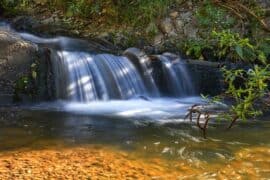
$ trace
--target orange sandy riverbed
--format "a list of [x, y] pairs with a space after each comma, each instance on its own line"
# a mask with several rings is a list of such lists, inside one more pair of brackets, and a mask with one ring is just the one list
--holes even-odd
[[131, 153], [112, 148], [97, 146], [85, 146], [83, 147], [55, 148], [48, 148], [40, 150], [18, 150], [10, 152], [0, 153], [0, 179], [76, 179], [192, 179], [196, 178], [203, 179], [220, 179], [231, 178], [236, 179], [266, 178], [270, 178], [270, 147], [260, 147], [247, 149], [243, 149], [235, 153], [235, 159], [223, 164], [215, 164], [201, 163], [196, 165], [184, 160], [175, 160], [171, 161], [161, 158], [146, 158], [138, 157]]

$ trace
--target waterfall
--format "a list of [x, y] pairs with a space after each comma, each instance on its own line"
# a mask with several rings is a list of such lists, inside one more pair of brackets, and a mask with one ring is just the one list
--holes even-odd
[[120, 56], [116, 56], [108, 54], [101, 54], [96, 56], [99, 63], [103, 65], [106, 69], [103, 76], [107, 84], [113, 83], [116, 86], [111, 86], [112, 90], [114, 88], [113, 87], [117, 89], [120, 96], [120, 99], [128, 99], [137, 96], [144, 95], [148, 95], [145, 87], [141, 77], [139, 73], [132, 63], [131, 64], [130, 60], [124, 57]]
[[[130, 48], [125, 51], [122, 56], [118, 56], [111, 54], [99, 53], [94, 49], [107, 49], [94, 43], [90, 43], [84, 40], [65, 37], [43, 38], [27, 33], [18, 33], [22, 38], [43, 47], [50, 49], [51, 53], [52, 68], [54, 73], [55, 93], [57, 99], [61, 99], [71, 101], [87, 103], [97, 101], [105, 101], [119, 99], [123, 100], [140, 97], [147, 100], [147, 97], [158, 97], [162, 96], [179, 97], [194, 95], [195, 91], [192, 82], [188, 69], [184, 63], [175, 55], [167, 53], [154, 56], [158, 60], [159, 68], [155, 67], [151, 57], [146, 55], [143, 51], [135, 48]], [[155, 73], [161, 71], [161, 73]]]
[[181, 96], [186, 96], [195, 95], [196, 93], [196, 88], [195, 88], [193, 83], [192, 76], [189, 71], [186, 64], [180, 61], [182, 60], [178, 59], [179, 60], [174, 63], [174, 69], [176, 73], [178, 82], [181, 88]]
[[100, 100], [104, 100], [108, 99], [106, 86], [98, 69], [97, 65], [94, 60], [94, 57], [87, 53], [81, 52], [57, 51], [52, 53], [55, 78], [56, 94], [57, 98], [62, 99], [66, 99], [74, 101], [88, 102], [93, 101]]
[[[153, 77], [153, 72], [151, 70], [151, 66], [150, 59], [142, 59], [146, 57], [136, 57], [137, 59], [131, 56], [131, 52], [125, 52], [125, 56], [117, 56], [110, 54], [95, 54], [88, 52], [74, 51], [60, 50], [52, 51], [52, 60], [55, 78], [56, 92], [56, 98], [61, 99], [86, 103], [94, 101], [103, 101], [115, 99], [129, 99], [144, 96], [150, 96], [155, 97], [159, 96], [159, 90], [165, 87], [157, 87], [156, 83]], [[185, 64], [178, 59], [171, 60], [173, 59], [171, 57], [164, 55], [158, 55], [156, 56], [162, 64], [163, 78], [164, 83], [160, 86], [166, 86], [167, 95], [175, 97], [181, 97], [190, 95], [194, 95], [194, 88], [189, 73]]]
[[154, 80], [153, 75], [153, 68], [151, 64], [151, 61], [147, 55], [142, 51], [136, 48], [128, 48], [124, 53], [124, 55], [130, 59], [131, 61], [136, 67], [142, 76], [146, 86], [151, 95], [156, 97], [160, 96], [158, 88]]
[[140, 75], [132, 63], [127, 58], [120, 56], [116, 56], [108, 54], [102, 54], [96, 55], [85, 52], [69, 51], [57, 51], [52, 53], [53, 64], [54, 68], [56, 91], [56, 95], [58, 99], [64, 99], [73, 101], [86, 102], [114, 99], [127, 99], [142, 95], [147, 95], [146, 89]]
[[159, 60], [161, 64], [159, 68], [163, 69], [162, 70], [162, 82], [160, 86], [167, 86], [164, 88], [165, 87], [161, 87], [159, 88], [164, 89], [166, 95], [180, 97], [194, 95], [195, 93], [195, 89], [192, 82], [191, 76], [185, 63], [182, 62], [180, 58], [176, 56], [172, 56], [167, 54], [162, 54], [164, 55], [158, 55], [154, 56]]

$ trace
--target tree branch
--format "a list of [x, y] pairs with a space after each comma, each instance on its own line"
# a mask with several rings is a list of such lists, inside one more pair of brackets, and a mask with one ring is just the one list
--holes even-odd
[[237, 1], [233, 0], [229, 0], [225, 1], [221, 0], [212, 0], [212, 4], [213, 3], [230, 11], [234, 14], [239, 18], [242, 20], [245, 18], [240, 14], [241, 12], [236, 11], [240, 9], [237, 9], [240, 7], [242, 11], [243, 11], [248, 15], [256, 19], [265, 31], [270, 32], [270, 28], [265, 21], [258, 16], [251, 10], [247, 7], [241, 3]]
[[238, 2], [234, 2], [245, 11], [246, 11], [246, 13], [255, 18], [261, 25], [265, 31], [270, 32], [270, 28], [268, 26], [264, 21], [263, 19], [262, 19], [258, 16], [252, 11], [244, 5]]

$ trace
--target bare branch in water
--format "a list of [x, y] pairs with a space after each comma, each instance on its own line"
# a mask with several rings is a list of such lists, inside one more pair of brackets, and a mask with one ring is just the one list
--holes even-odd
[[[187, 116], [186, 114], [185, 119], [189, 118], [191, 123], [193, 119], [193, 114], [197, 114], [196, 122], [197, 126], [203, 133], [203, 137], [206, 138], [206, 132], [208, 123], [210, 119], [210, 115], [209, 112], [203, 112], [197, 108], [201, 105], [196, 104], [192, 106], [188, 111]], [[202, 118], [202, 114], [204, 118], [204, 122], [202, 125], [200, 122]]]

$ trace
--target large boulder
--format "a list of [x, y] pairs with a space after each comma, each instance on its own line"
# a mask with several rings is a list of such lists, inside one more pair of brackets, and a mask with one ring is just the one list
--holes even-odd
[[[40, 61], [40, 54], [41, 52], [36, 45], [21, 39], [19, 35], [10, 31], [6, 30], [0, 30], [0, 104], [12, 103], [16, 94], [18, 97], [21, 92], [19, 88], [21, 88], [22, 94], [26, 94], [26, 88], [34, 88], [32, 87], [23, 87], [28, 86], [31, 78], [31, 73], [37, 80], [37, 64], [45, 64]], [[32, 94], [28, 94], [30, 98], [30, 95], [32, 98]], [[36, 72], [30, 72], [34, 70]], [[38, 83], [38, 79], [37, 81], [34, 83]]]
[[4, 80], [12, 81], [16, 80], [18, 76], [22, 73], [24, 73], [26, 69], [30, 66], [33, 61], [33, 57], [36, 57], [36, 54], [38, 50], [37, 46], [23, 40], [20, 37], [13, 33], [8, 31], [2, 31], [4, 30], [0, 31], [0, 76], [1, 80], [6, 79]]
[[222, 73], [220, 69], [223, 65], [223, 64], [216, 62], [205, 61], [193, 60], [186, 60], [187, 66], [192, 76], [193, 83], [196, 88], [197, 92], [201, 94], [214, 96], [219, 94], [223, 92], [224, 90], [224, 85]]

